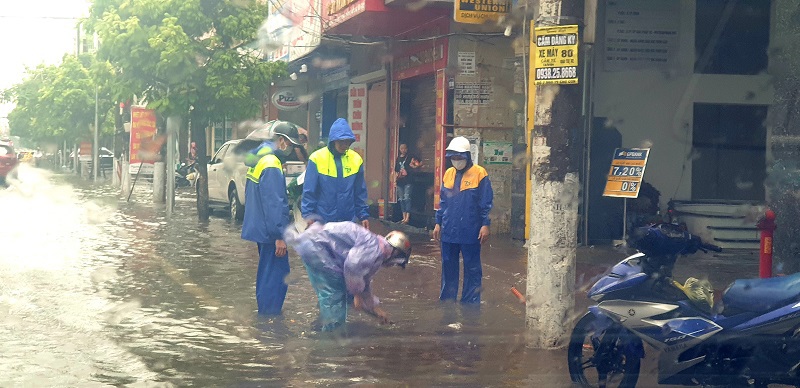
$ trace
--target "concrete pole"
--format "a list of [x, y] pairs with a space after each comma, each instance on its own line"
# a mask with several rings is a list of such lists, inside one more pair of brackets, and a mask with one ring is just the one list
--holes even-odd
[[93, 182], [97, 184], [98, 178], [98, 172], [100, 167], [99, 162], [99, 116], [98, 109], [99, 111], [98, 100], [98, 88], [96, 85], [95, 90], [95, 116], [93, 132], [93, 150], [92, 154], [93, 176]]
[[167, 198], [166, 196], [167, 210], [167, 216], [170, 217], [174, 209], [175, 199], [175, 190], [176, 186], [174, 170], [176, 163], [177, 140], [181, 122], [180, 116], [171, 116], [167, 118], [167, 139], [166, 182]]
[[118, 171], [121, 171], [121, 162], [116, 156], [113, 160], [112, 182], [112, 186], [116, 188], [120, 187], [121, 181], [121, 177], [118, 173]]
[[[565, 346], [572, 326], [572, 314], [574, 307], [578, 212], [580, 185], [579, 176], [581, 144], [576, 144], [571, 133], [575, 128], [581, 128], [581, 107], [582, 85], [534, 85], [535, 77], [530, 76], [529, 98], [535, 98], [534, 110], [529, 114], [528, 131], [532, 126], [530, 213], [530, 238], [528, 242], [528, 260], [526, 321], [529, 345], [534, 348], [551, 349]], [[544, 26], [578, 24], [583, 17], [583, 0], [539, 0], [534, 19]], [[535, 50], [533, 25], [531, 28], [531, 51]], [[531, 74], [535, 75], [532, 63]], [[579, 57], [581, 66], [584, 59]]]
[[166, 175], [165, 177], [165, 162], [154, 162], [153, 185], [153, 203], [164, 203], [165, 201]]
[[131, 189], [131, 184], [130, 163], [127, 161], [122, 161], [121, 192], [124, 197], [128, 197]]

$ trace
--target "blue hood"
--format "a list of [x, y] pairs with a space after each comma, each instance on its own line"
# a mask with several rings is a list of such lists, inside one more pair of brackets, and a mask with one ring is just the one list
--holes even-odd
[[275, 147], [274, 143], [270, 141], [264, 141], [256, 148], [252, 150], [246, 154], [244, 162], [247, 167], [255, 167], [259, 161], [262, 157], [268, 154], [274, 153]]
[[338, 118], [332, 125], [330, 129], [329, 138], [329, 146], [333, 141], [340, 140], [350, 140], [355, 141], [355, 137], [353, 132], [350, 126], [344, 118]]

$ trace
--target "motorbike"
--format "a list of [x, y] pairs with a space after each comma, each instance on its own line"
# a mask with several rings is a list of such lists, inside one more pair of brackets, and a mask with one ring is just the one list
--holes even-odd
[[189, 164], [185, 163], [181, 163], [176, 169], [174, 173], [175, 177], [176, 187], [187, 187], [192, 186], [196, 178], [195, 179], [196, 174], [195, 163], [193, 162]]
[[640, 252], [623, 259], [589, 289], [588, 295], [595, 303], [575, 325], [570, 338], [567, 355], [571, 380], [581, 386], [605, 386], [636, 387], [646, 344], [657, 354], [659, 384], [695, 386], [719, 386], [766, 387], [771, 383], [800, 386], [800, 274], [766, 279], [736, 279], [723, 293], [720, 303], [714, 304], [711, 288], [701, 293], [672, 279], [672, 272], [678, 257], [702, 251], [722, 251], [718, 246], [706, 243], [680, 226], [667, 223], [638, 228], [628, 242]]

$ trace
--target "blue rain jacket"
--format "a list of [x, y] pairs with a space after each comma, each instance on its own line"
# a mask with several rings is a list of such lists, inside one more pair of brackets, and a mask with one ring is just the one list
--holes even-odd
[[440, 197], [440, 206], [436, 214], [436, 223], [440, 225], [441, 231], [441, 241], [449, 243], [464, 244], [479, 244], [478, 238], [480, 229], [483, 225], [490, 226], [489, 214], [493, 205], [493, 192], [490, 180], [486, 171], [483, 167], [472, 164], [471, 157], [467, 151], [467, 165], [461, 172], [451, 166], [444, 174]]
[[363, 220], [369, 217], [367, 201], [367, 191], [364, 173], [363, 160], [357, 152], [350, 150], [343, 154], [338, 154], [333, 147], [333, 142], [337, 140], [355, 140], [355, 136], [346, 120], [339, 117], [333, 124], [330, 131], [330, 139], [328, 147], [318, 150], [311, 154], [305, 174], [301, 207], [301, 213], [304, 219], [320, 219], [324, 222], [354, 221]]
[[363, 299], [367, 309], [373, 309], [379, 302], [378, 298], [371, 294], [370, 281], [385, 261], [391, 257], [393, 249], [384, 238], [373, 233], [358, 224], [351, 222], [334, 222], [325, 224], [314, 223], [302, 233], [298, 233], [292, 228], [287, 229], [285, 239], [300, 255], [309, 271], [323, 271], [332, 276], [322, 276], [323, 278], [344, 279], [342, 283], [328, 285], [333, 288], [344, 287], [351, 295], [360, 295]]
[[282, 239], [284, 230], [290, 222], [285, 180], [281, 164], [278, 158], [273, 154], [274, 146], [271, 142], [265, 142], [245, 156], [245, 164], [249, 167], [246, 178], [245, 199], [245, 211], [242, 228], [241, 238], [260, 243], [267, 243]]

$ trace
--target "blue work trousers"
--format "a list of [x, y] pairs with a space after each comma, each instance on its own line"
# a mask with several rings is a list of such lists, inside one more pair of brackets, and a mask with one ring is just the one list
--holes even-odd
[[268, 243], [257, 243], [259, 255], [259, 263], [257, 271], [256, 286], [256, 296], [259, 315], [277, 315], [281, 313], [282, 308], [288, 288], [285, 279], [290, 271], [288, 260], [288, 254], [281, 257], [275, 257], [275, 251], [276, 247], [274, 242]]
[[312, 262], [315, 264], [309, 265], [304, 259], [304, 264], [308, 273], [309, 279], [314, 289], [318, 299], [318, 304], [320, 311], [320, 317], [322, 325], [322, 331], [331, 331], [342, 325], [346, 322], [347, 313], [348, 295], [345, 282], [343, 275], [335, 273], [324, 268], [320, 261]]
[[456, 300], [458, 292], [459, 269], [459, 254], [463, 255], [464, 269], [464, 276], [461, 303], [480, 303], [480, 297], [482, 277], [482, 270], [480, 256], [481, 244], [461, 244], [441, 242], [442, 264], [442, 278], [441, 285], [440, 300]]

